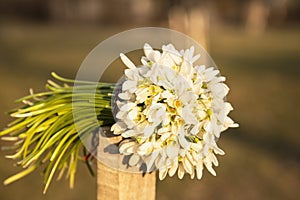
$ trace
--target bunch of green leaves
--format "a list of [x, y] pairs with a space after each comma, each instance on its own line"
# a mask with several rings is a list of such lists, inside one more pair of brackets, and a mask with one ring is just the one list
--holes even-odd
[[[77, 164], [79, 160], [85, 161], [91, 171], [90, 160], [91, 156], [86, 150], [81, 139], [90, 134], [97, 134], [99, 126], [111, 126], [114, 122], [111, 110], [111, 99], [115, 84], [84, 81], [76, 81], [76, 86], [74, 86], [74, 80], [72, 80], [60, 77], [54, 73], [51, 74], [56, 79], [56, 83], [50, 79], [46, 85], [47, 92], [34, 94], [31, 90], [31, 94], [16, 101], [23, 105], [9, 113], [12, 117], [17, 119], [8, 125], [8, 128], [0, 132], [0, 136], [4, 140], [13, 142], [8, 147], [14, 151], [14, 154], [5, 157], [17, 160], [16, 164], [23, 167], [23, 171], [12, 176], [4, 181], [5, 186], [29, 174], [41, 166], [45, 166], [43, 173], [45, 186], [44, 193], [46, 193], [50, 183], [54, 176], [56, 171], [60, 171], [57, 178], [59, 179], [65, 174], [69, 179], [70, 187], [73, 187]], [[76, 127], [75, 125], [74, 114], [81, 117], [76, 119]], [[91, 114], [96, 112], [96, 120]]]

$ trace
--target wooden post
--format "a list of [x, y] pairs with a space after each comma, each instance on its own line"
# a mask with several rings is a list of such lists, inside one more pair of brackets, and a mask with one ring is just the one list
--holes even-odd
[[[120, 137], [116, 137], [107, 129], [103, 130], [104, 134], [110, 138], [100, 138], [99, 140], [97, 168], [97, 199], [100, 200], [155, 200], [156, 177], [155, 172], [145, 174], [139, 173], [120, 171], [117, 166], [120, 165], [120, 169], [124, 168], [122, 165], [123, 156], [119, 154], [115, 153], [110, 155], [102, 149], [106, 146], [103, 140], [109, 140], [111, 144], [116, 143], [120, 141]], [[104, 155], [106, 162], [101, 162]], [[111, 167], [108, 163], [112, 163], [114, 167]]]

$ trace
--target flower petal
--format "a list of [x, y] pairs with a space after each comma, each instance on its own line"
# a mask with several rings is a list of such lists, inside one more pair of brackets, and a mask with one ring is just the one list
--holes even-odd
[[197, 165], [196, 168], [197, 179], [201, 180], [200, 179], [202, 178], [203, 170], [203, 164], [201, 160]]
[[122, 53], [121, 52], [120, 57], [122, 61], [127, 67], [131, 69], [135, 69], [136, 67], [132, 61], [126, 56]]
[[167, 168], [162, 168], [164, 169], [160, 169], [159, 172], [159, 179], [162, 180], [166, 177], [168, 171]]
[[128, 163], [130, 166], [134, 166], [137, 165], [140, 160], [140, 156], [136, 154], [133, 154], [130, 158]]
[[169, 176], [172, 177], [176, 172], [178, 168], [178, 161], [176, 161], [178, 160], [174, 161], [172, 165], [171, 166], [171, 167], [168, 172]]
[[178, 178], [181, 179], [183, 178], [185, 173], [184, 168], [182, 163], [181, 162], [178, 166]]

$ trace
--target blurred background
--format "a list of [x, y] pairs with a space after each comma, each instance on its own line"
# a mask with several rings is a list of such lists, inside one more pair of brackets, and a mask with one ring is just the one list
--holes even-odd
[[[239, 129], [225, 131], [218, 145], [227, 152], [225, 156], [219, 157], [220, 165], [216, 170], [218, 175], [214, 177], [205, 171], [202, 181], [192, 180], [187, 176], [181, 181], [175, 177], [157, 182], [157, 200], [180, 199], [216, 199], [221, 200], [242, 199], [246, 200], [259, 199], [298, 199], [300, 195], [300, 149], [299, 126], [300, 113], [298, 106], [300, 94], [300, 1], [296, 0], [197, 0], [88, 0], [0, 0], [0, 128], [4, 128], [11, 119], [4, 113], [15, 107], [14, 100], [28, 94], [28, 89], [32, 88], [36, 91], [42, 91], [52, 70], [65, 77], [74, 78], [81, 63], [87, 54], [100, 42], [118, 32], [137, 27], [150, 26], [169, 27], [189, 35], [198, 41], [208, 50], [221, 71], [227, 78], [227, 83], [231, 89], [228, 99], [235, 108], [231, 115], [240, 125]], [[64, 200], [79, 199], [96, 199], [96, 178], [91, 176], [83, 163], [78, 169], [74, 190], [69, 190], [67, 181], [53, 182], [47, 194], [42, 196], [42, 179], [41, 170], [9, 186], [0, 185], [0, 200], [10, 200], [29, 199], [33, 200], [50, 199]], [[6, 152], [0, 151], [0, 182], [21, 169], [14, 166], [12, 161], [4, 158]], [[116, 81], [109, 73], [103, 78], [108, 81]]]

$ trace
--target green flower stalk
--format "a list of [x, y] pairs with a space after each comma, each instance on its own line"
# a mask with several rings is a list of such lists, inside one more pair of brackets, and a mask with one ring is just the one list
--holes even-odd
[[[45, 194], [56, 172], [59, 171], [58, 180], [65, 174], [69, 179], [71, 189], [74, 184], [74, 180], [78, 161], [85, 161], [90, 171], [91, 169], [90, 163], [93, 157], [86, 150], [81, 140], [86, 135], [92, 133], [97, 134], [98, 126], [111, 126], [114, 122], [111, 110], [111, 100], [115, 84], [83, 81], [76, 81], [76, 87], [74, 85], [75, 81], [61, 77], [54, 73], [52, 75], [60, 84], [50, 80], [46, 85], [47, 92], [34, 94], [31, 89], [31, 94], [16, 101], [18, 103], [22, 103], [21, 107], [11, 111], [10, 116], [17, 119], [8, 125], [8, 128], [0, 132], [0, 136], [2, 140], [14, 142], [12, 146], [5, 148], [15, 150], [14, 154], [6, 157], [17, 161], [17, 165], [21, 166], [24, 170], [12, 176], [4, 181], [5, 185], [9, 184], [24, 177], [32, 172], [37, 168], [41, 166], [46, 166], [43, 172], [45, 185], [44, 192]], [[81, 117], [76, 120], [76, 128], [74, 120], [73, 112], [77, 112], [76, 115]], [[90, 114], [96, 111], [97, 115], [97, 122]], [[96, 88], [96, 93], [88, 92]], [[76, 110], [72, 109], [76, 105]], [[76, 100], [74, 102], [74, 94]], [[76, 89], [75, 93], [72, 92]]]

